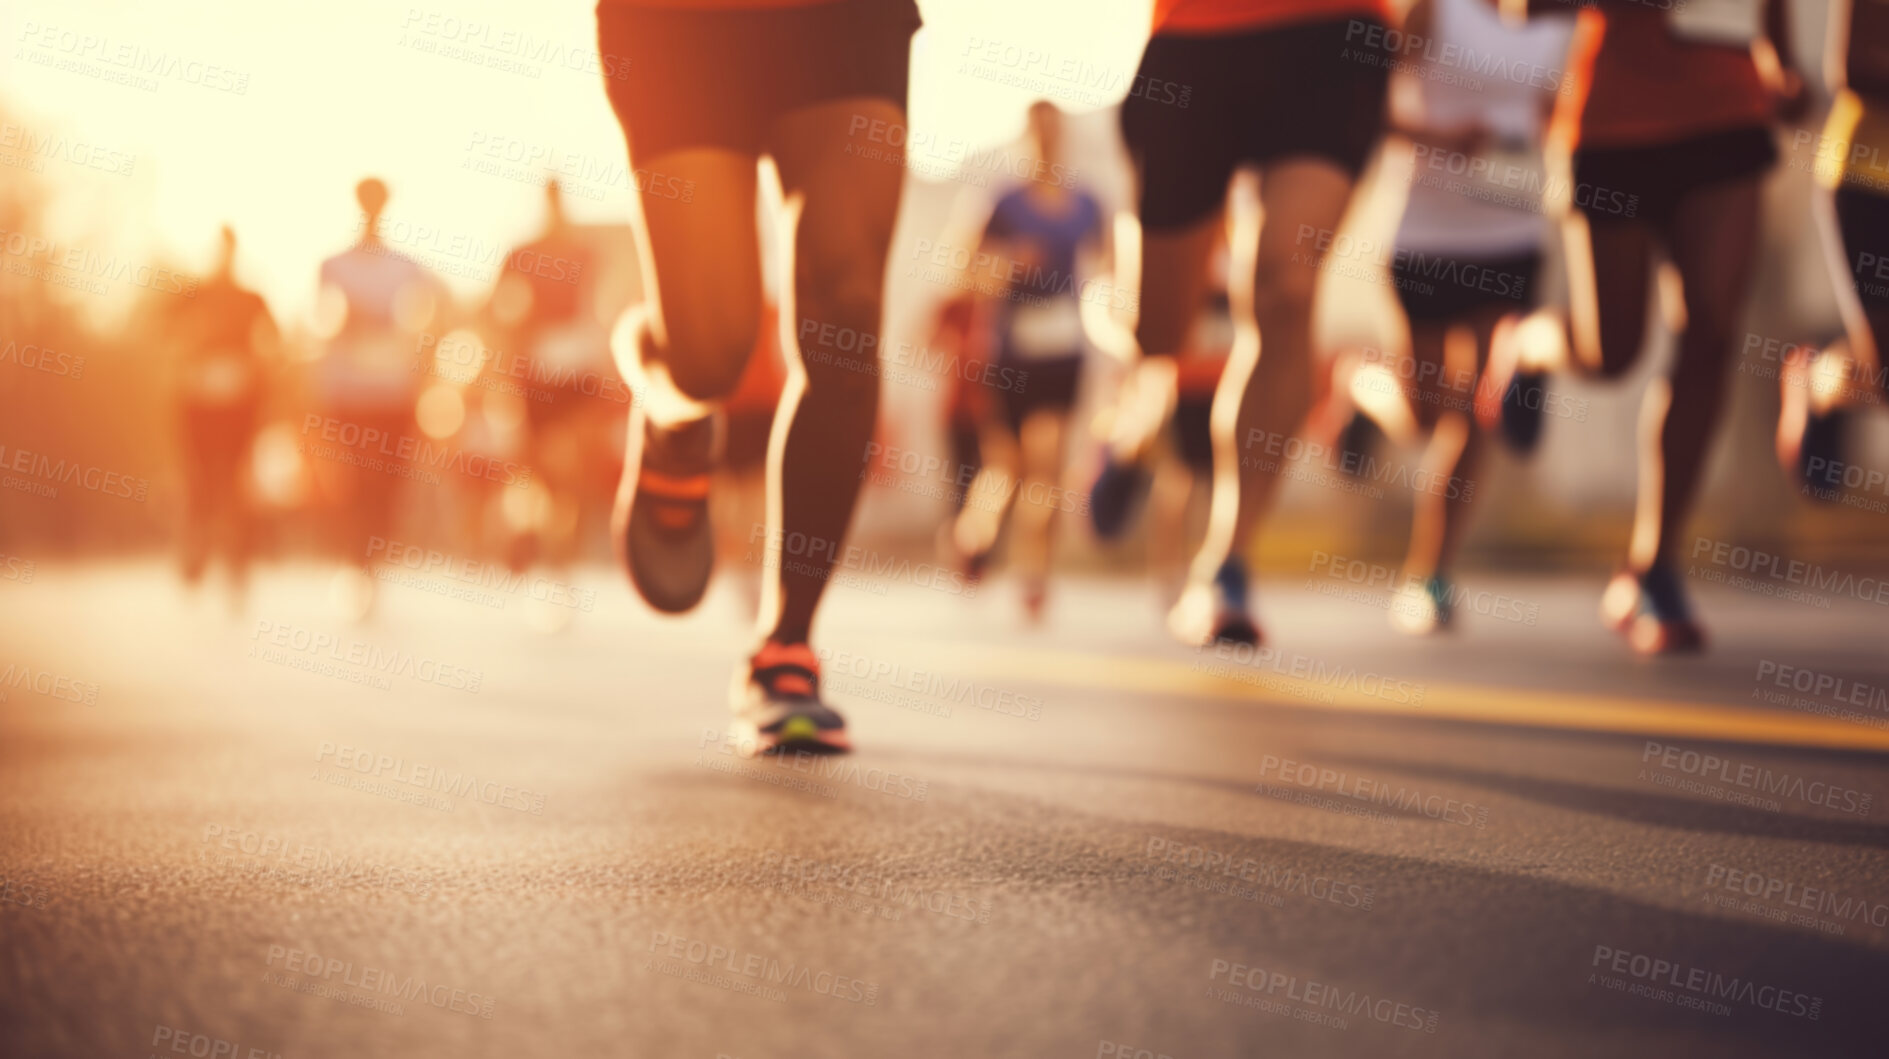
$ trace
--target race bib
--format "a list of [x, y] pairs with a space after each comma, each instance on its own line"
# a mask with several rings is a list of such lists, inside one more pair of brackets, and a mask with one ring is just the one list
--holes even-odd
[[1023, 358], [1045, 358], [1065, 356], [1082, 351], [1083, 331], [1078, 302], [1073, 298], [1055, 297], [1042, 304], [1022, 304], [1012, 313], [1010, 324], [1009, 348], [1012, 352]]
[[1674, 36], [1684, 41], [1732, 46], [1747, 46], [1762, 34], [1763, 0], [1679, 0], [1668, 14], [1668, 24]]

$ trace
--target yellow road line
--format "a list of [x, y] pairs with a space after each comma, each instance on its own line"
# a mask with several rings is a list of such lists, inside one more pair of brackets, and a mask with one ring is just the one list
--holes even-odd
[[[892, 656], [991, 679], [1022, 680], [1086, 688], [1252, 701], [1283, 709], [1324, 710], [1415, 719], [1436, 718], [1529, 727], [1835, 749], [1889, 751], [1889, 731], [1820, 715], [1770, 709], [1578, 692], [1412, 680], [1423, 688], [1421, 704], [1396, 703], [1353, 687], [1336, 687], [1232, 662], [1219, 662], [1207, 651], [1194, 663], [1166, 659], [938, 641], [900, 641]], [[1210, 671], [1223, 665], [1232, 672], [1251, 672], [1252, 680], [1237, 679]]]

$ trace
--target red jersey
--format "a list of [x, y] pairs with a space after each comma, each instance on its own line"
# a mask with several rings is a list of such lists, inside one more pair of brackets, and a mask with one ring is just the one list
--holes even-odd
[[1580, 123], [1581, 145], [1608, 148], [1665, 143], [1710, 133], [1770, 124], [1774, 107], [1748, 47], [1685, 39], [1673, 30], [1664, 10], [1611, 4], [1604, 9], [1604, 32], [1592, 58], [1587, 99]]

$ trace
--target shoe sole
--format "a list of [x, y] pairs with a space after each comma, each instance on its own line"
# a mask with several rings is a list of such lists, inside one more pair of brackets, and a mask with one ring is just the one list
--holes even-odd
[[1116, 541], [1127, 535], [1138, 518], [1152, 484], [1152, 475], [1140, 464], [1106, 465], [1091, 485], [1089, 495], [1091, 525], [1098, 538], [1107, 541]]
[[792, 752], [824, 754], [850, 753], [852, 746], [845, 729], [820, 729], [805, 717], [792, 717], [775, 732], [764, 732], [753, 726], [738, 722], [733, 727], [737, 746], [742, 756], [750, 758]]
[[[679, 614], [693, 609], [705, 596], [713, 571], [713, 545], [712, 526], [705, 507], [697, 532], [690, 539], [695, 548], [705, 547], [709, 560], [703, 564], [700, 579], [678, 589], [675, 585], [663, 583], [642, 563], [652, 558], [647, 550], [634, 547], [631, 538], [635, 520], [642, 457], [647, 438], [642, 414], [633, 409], [629, 422], [629, 442], [612, 516], [611, 532], [631, 581], [638, 593], [652, 608], [664, 613]], [[670, 555], [658, 557], [655, 568], [674, 570], [683, 564], [659, 561], [674, 558], [681, 549], [670, 549]]]
[[[1707, 647], [1703, 628], [1694, 622], [1663, 622], [1638, 612], [1638, 585], [1628, 589], [1620, 574], [1610, 582], [1602, 603], [1601, 618], [1606, 626], [1623, 637], [1634, 652], [1644, 657], [1703, 653]], [[1627, 601], [1631, 592], [1632, 602]]]
[[1629, 644], [1636, 653], [1646, 657], [1655, 657], [1704, 653], [1706, 646], [1703, 631], [1695, 624], [1687, 622], [1661, 622], [1648, 618], [1636, 618], [1625, 631]]
[[1258, 647], [1263, 645], [1264, 635], [1255, 622], [1243, 620], [1218, 625], [1213, 629], [1207, 644], [1225, 643]]

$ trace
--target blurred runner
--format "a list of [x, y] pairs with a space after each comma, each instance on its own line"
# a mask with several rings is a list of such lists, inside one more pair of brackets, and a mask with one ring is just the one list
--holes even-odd
[[[535, 238], [511, 251], [491, 299], [491, 311], [501, 330], [503, 348], [493, 365], [500, 381], [522, 384], [525, 427], [523, 461], [533, 469], [527, 489], [503, 491], [503, 501], [516, 509], [506, 519], [518, 535], [509, 559], [516, 570], [541, 562], [565, 571], [575, 559], [587, 513], [585, 483], [606, 444], [605, 429], [630, 398], [610, 362], [608, 330], [597, 306], [598, 260], [592, 245], [566, 219], [559, 183], [552, 179], [545, 184], [546, 224]], [[568, 618], [568, 608], [551, 612]]]
[[1413, 633], [1435, 632], [1450, 625], [1455, 589], [1449, 574], [1477, 491], [1475, 480], [1485, 440], [1472, 415], [1479, 390], [1491, 389], [1507, 399], [1500, 422], [1520, 449], [1531, 448], [1539, 434], [1543, 379], [1529, 372], [1513, 378], [1483, 378], [1497, 340], [1511, 337], [1518, 317], [1535, 299], [1548, 224], [1542, 193], [1548, 184], [1544, 140], [1560, 94], [1561, 79], [1541, 76], [1472, 78], [1453, 76], [1466, 57], [1493, 60], [1520, 71], [1564, 71], [1575, 22], [1571, 15], [1545, 17], [1506, 26], [1493, 0], [1419, 0], [1407, 14], [1404, 29], [1425, 46], [1392, 80], [1392, 125], [1409, 139], [1413, 151], [1408, 196], [1396, 237], [1390, 272], [1410, 331], [1410, 371], [1397, 371], [1417, 427], [1431, 433], [1418, 490], [1401, 595], [1390, 611], [1394, 625]]
[[1829, 502], [1841, 498], [1847, 465], [1846, 432], [1851, 410], [1889, 398], [1889, 371], [1885, 371], [1881, 345], [1889, 335], [1889, 283], [1876, 266], [1889, 258], [1889, 0], [1839, 0], [1832, 10], [1829, 63], [1836, 99], [1816, 150], [1816, 170], [1821, 184], [1834, 192], [1815, 203], [1827, 245], [1840, 241], [1842, 263], [1831, 260], [1848, 336], [1814, 356], [1790, 355], [1780, 370], [1781, 404], [1778, 445], [1785, 468], [1799, 479], [1806, 495]]
[[[1079, 390], [1086, 348], [1081, 275], [1103, 273], [1095, 261], [1107, 236], [1100, 207], [1090, 194], [1057, 181], [1032, 180], [1000, 197], [985, 228], [979, 250], [1006, 264], [1006, 289], [988, 291], [996, 367], [1024, 380], [1019, 387], [995, 390], [980, 436], [981, 468], [968, 494], [978, 500], [962, 507], [954, 527], [954, 541], [968, 571], [983, 570], [1008, 517], [1011, 522], [1010, 557], [1021, 578], [1024, 610], [1031, 620], [1040, 619], [1045, 604], [1055, 514], [1063, 499], [1061, 481], [1068, 420]], [[1029, 108], [1029, 128], [1036, 145], [1039, 172], [1061, 171], [1062, 115], [1055, 105], [1040, 100]]]
[[1137, 335], [1143, 358], [1124, 396], [1091, 504], [1098, 530], [1120, 529], [1147, 473], [1140, 465], [1175, 403], [1176, 354], [1188, 348], [1231, 178], [1244, 165], [1259, 169], [1263, 227], [1243, 226], [1234, 239], [1232, 303], [1238, 332], [1214, 410], [1215, 485], [1207, 537], [1191, 566], [1188, 588], [1170, 615], [1170, 626], [1184, 641], [1260, 641], [1260, 630], [1249, 616], [1244, 553], [1286, 467], [1251, 455], [1242, 442], [1250, 436], [1284, 438], [1295, 434], [1317, 396], [1310, 322], [1326, 245], [1347, 211], [1356, 179], [1378, 139], [1383, 113], [1388, 57], [1350, 45], [1380, 33], [1393, 16], [1385, 0], [1156, 0], [1153, 32], [1122, 114], [1123, 134], [1140, 170], [1141, 286]]
[[[949, 381], [945, 404], [945, 427], [953, 474], [975, 476], [982, 467], [981, 427], [991, 419], [992, 387], [985, 381], [984, 366], [989, 346], [987, 312], [973, 290], [966, 290], [953, 295], [938, 307], [929, 348], [949, 355], [955, 368]], [[944, 554], [957, 557], [952, 531], [956, 518], [941, 528], [940, 539]], [[971, 495], [969, 488], [951, 490], [954, 514], [964, 508]]]
[[[1662, 253], [1676, 270], [1683, 293], [1683, 316], [1668, 377], [1653, 383], [1644, 402], [1640, 490], [1628, 566], [1611, 582], [1603, 599], [1602, 614], [1642, 654], [1699, 650], [1705, 641], [1685, 594], [1679, 564], [1686, 548], [1683, 536], [1722, 407], [1757, 244], [1764, 177], [1777, 156], [1770, 126], [1781, 109], [1801, 102], [1801, 80], [1777, 58], [1789, 55], [1782, 0], [1734, 0], [1676, 5], [1667, 11], [1628, 0], [1605, 0], [1582, 15], [1599, 43], [1576, 45], [1591, 66], [1573, 168], [1575, 207], [1567, 222], [1572, 347], [1580, 367], [1614, 379], [1633, 369], [1643, 348], [1656, 255]], [[1590, 6], [1584, 0], [1533, 0], [1543, 12]]]
[[232, 604], [239, 610], [246, 594], [253, 531], [249, 484], [250, 458], [264, 392], [263, 363], [276, 352], [279, 332], [263, 298], [238, 283], [233, 272], [237, 239], [234, 231], [225, 225], [215, 271], [198, 287], [195, 297], [180, 302], [169, 333], [181, 350], [176, 393], [185, 491], [180, 554], [184, 581], [193, 587], [199, 584], [214, 553], [220, 551], [228, 565]]
[[389, 197], [385, 183], [370, 177], [357, 184], [356, 198], [363, 212], [360, 240], [353, 247], [322, 262], [316, 326], [325, 342], [314, 372], [319, 421], [305, 430], [304, 444], [314, 452], [318, 477], [327, 484], [338, 549], [345, 565], [335, 578], [332, 593], [341, 610], [358, 619], [370, 613], [376, 595], [370, 539], [392, 536], [406, 478], [414, 473], [401, 440], [414, 437], [415, 404], [423, 378], [420, 340], [437, 313], [444, 292], [436, 279], [417, 263], [392, 251], [380, 238], [379, 222]]
[[761, 265], [755, 216], [758, 157], [771, 155], [796, 222], [787, 321], [801, 362], [784, 393], [769, 460], [768, 519], [762, 534], [768, 568], [759, 623], [762, 642], [736, 679], [734, 736], [744, 753], [787, 748], [846, 749], [844, 720], [820, 700], [818, 659], [808, 643], [815, 611], [843, 548], [878, 407], [877, 351], [887, 254], [905, 167], [881, 150], [905, 137], [865, 138], [868, 130], [903, 130], [911, 38], [920, 20], [913, 0], [722, 0], [714, 7], [679, 7], [664, 0], [605, 0], [598, 8], [600, 52], [625, 57], [629, 76], [608, 81], [609, 96], [626, 136], [640, 194], [635, 216], [652, 303], [621, 320], [612, 343], [625, 377], [638, 381], [617, 518], [631, 579], [648, 604], [668, 614], [692, 609], [706, 590], [715, 555], [708, 506], [719, 407], [735, 392], [763, 324]]
[[1199, 544], [1199, 525], [1205, 507], [1197, 501], [1211, 498], [1213, 475], [1212, 406], [1234, 339], [1235, 330], [1229, 294], [1230, 250], [1226, 237], [1219, 240], [1211, 256], [1209, 294], [1199, 314], [1188, 349], [1177, 357], [1175, 385], [1176, 399], [1171, 425], [1170, 446], [1155, 446], [1148, 502], [1148, 549], [1150, 570], [1160, 591], [1164, 609], [1173, 605], [1185, 587], [1188, 561]]

